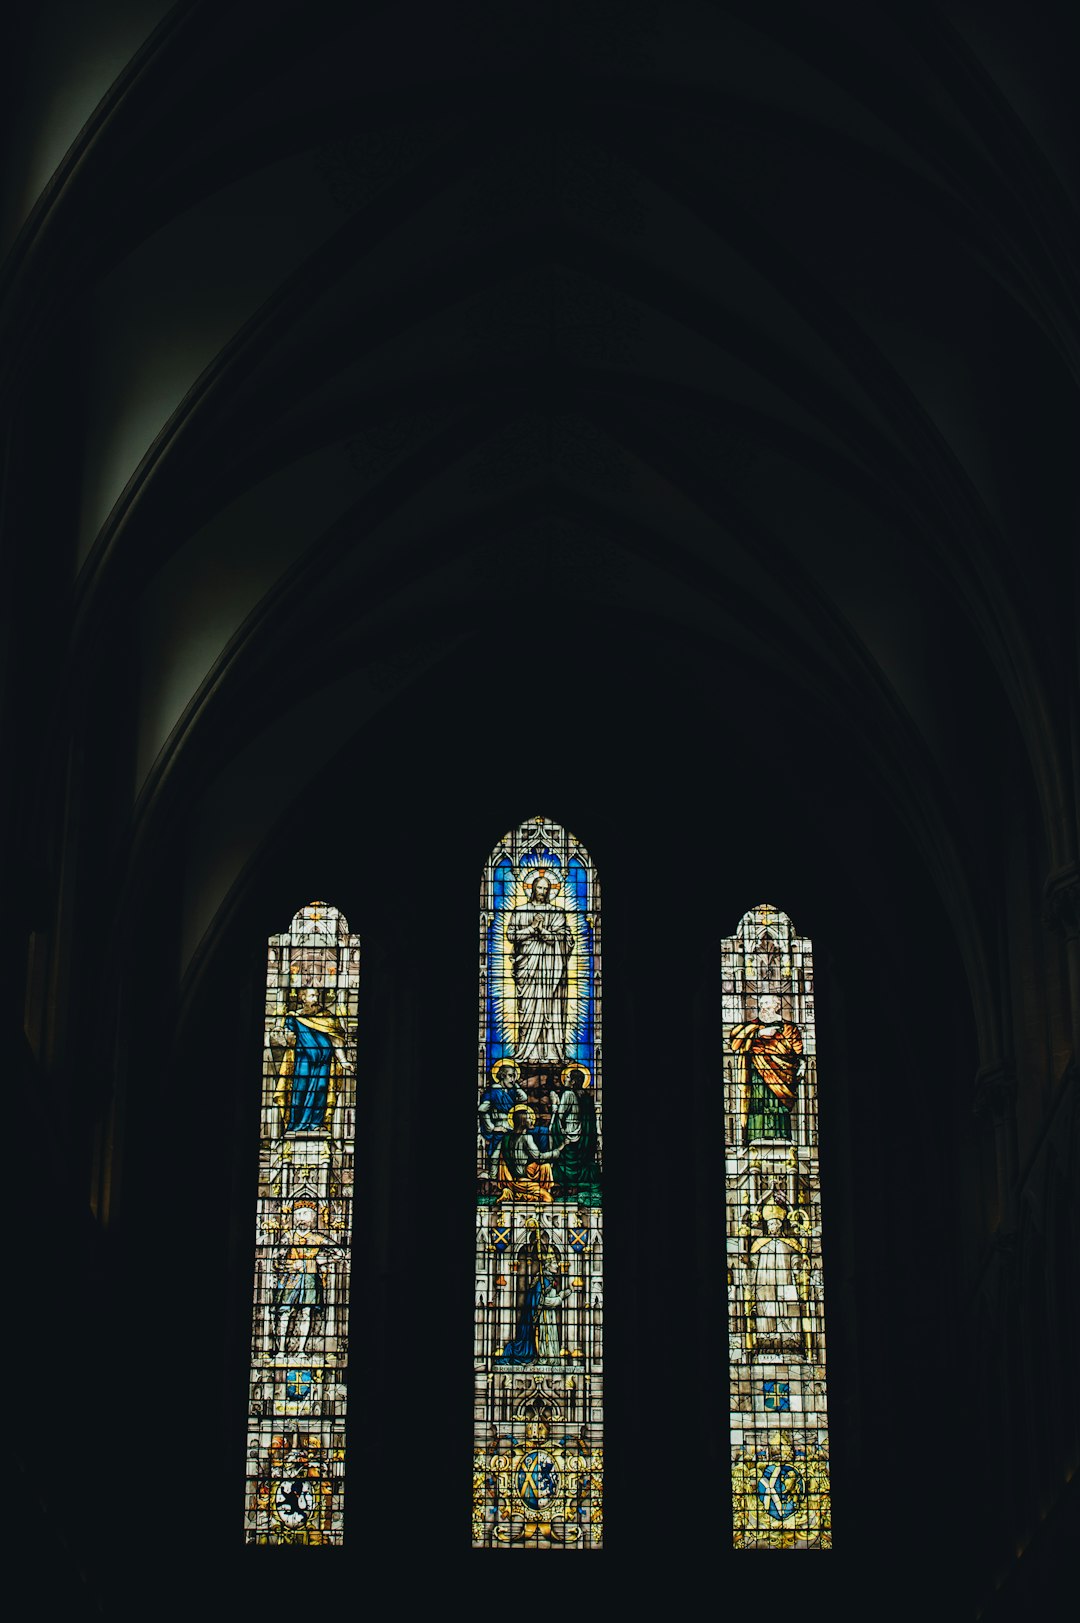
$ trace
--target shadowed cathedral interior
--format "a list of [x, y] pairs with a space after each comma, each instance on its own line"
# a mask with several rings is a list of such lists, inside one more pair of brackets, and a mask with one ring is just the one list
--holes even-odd
[[[43, 1616], [126, 1618], [208, 1605], [325, 1608], [376, 1592], [408, 1605], [591, 1606], [634, 1590], [669, 1605], [867, 1607], [879, 1616], [1036, 1617], [1064, 1585], [1078, 1530], [1077, 1032], [1080, 1015], [1075, 465], [1080, 434], [1074, 95], [1064, 73], [1066, 6], [705, 4], [698, 0], [470, 0], [451, 5], [40, 0], [11, 31], [1, 321], [5, 557], [5, 968], [14, 1339], [8, 1414], [18, 1459], [16, 1537]], [[606, 1546], [584, 1563], [469, 1550], [478, 881], [496, 839], [540, 814], [585, 842], [604, 888]], [[346, 1547], [327, 1551], [243, 1547], [245, 1419], [266, 940], [316, 897], [339, 906], [361, 945]], [[814, 942], [834, 1550], [755, 1559], [730, 1549], [720, 942], [765, 901]]]

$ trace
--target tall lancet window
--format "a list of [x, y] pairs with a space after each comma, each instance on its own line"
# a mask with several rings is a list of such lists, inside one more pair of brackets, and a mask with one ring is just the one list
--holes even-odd
[[746, 1549], [823, 1549], [831, 1546], [821, 1234], [816, 1055], [811, 942], [797, 936], [787, 915], [765, 903], [750, 910], [722, 947], [722, 1005], [725, 1077], [725, 1117], [730, 1383], [734, 1546]]
[[349, 934], [346, 918], [334, 907], [318, 901], [299, 910], [286, 933], [270, 936], [268, 946], [245, 1518], [246, 1542], [260, 1544], [342, 1544], [347, 1346], [355, 1116], [355, 1040], [359, 977], [359, 938]]
[[478, 1546], [589, 1549], [602, 1543], [602, 1319], [600, 943], [600, 897], [596, 871], [583, 845], [557, 825], [539, 816], [502, 838], [486, 862], [481, 888], [476, 1244], [473, 1544]]

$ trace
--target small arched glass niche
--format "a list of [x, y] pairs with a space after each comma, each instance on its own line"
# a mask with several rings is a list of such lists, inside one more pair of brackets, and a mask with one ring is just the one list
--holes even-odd
[[722, 1008], [725, 1079], [725, 1123], [730, 1392], [734, 1548], [743, 1549], [826, 1549], [831, 1540], [813, 968], [811, 941], [797, 936], [789, 918], [773, 905], [753, 907], [722, 945]]
[[481, 883], [476, 1198], [475, 1361], [473, 1545], [493, 1548], [588, 1549], [602, 1545], [603, 1277], [601, 1169], [602, 1114], [599, 884], [589, 854], [575, 837], [542, 816], [503, 836], [487, 859]]
[[344, 1523], [346, 1382], [355, 1120], [355, 1066], [360, 950], [343, 914], [331, 904], [316, 901], [298, 910], [287, 931], [268, 940], [244, 1537], [249, 1544], [342, 1544]]

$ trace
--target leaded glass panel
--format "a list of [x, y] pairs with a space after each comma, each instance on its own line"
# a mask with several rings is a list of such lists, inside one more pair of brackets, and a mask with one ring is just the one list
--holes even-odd
[[585, 848], [561, 827], [539, 816], [502, 838], [487, 861], [481, 885], [476, 1206], [475, 1365], [473, 1544], [486, 1547], [595, 1548], [602, 1544], [603, 1276], [601, 1177], [600, 898], [596, 872]]
[[748, 912], [722, 948], [730, 1391], [734, 1547], [746, 1549], [829, 1548], [831, 1544], [814, 997], [811, 942], [797, 936], [787, 915], [764, 903]]
[[355, 1055], [360, 943], [337, 908], [317, 901], [299, 910], [287, 932], [269, 937], [267, 966], [245, 1520], [248, 1544], [340, 1544], [343, 1538], [346, 1384], [355, 1117]]

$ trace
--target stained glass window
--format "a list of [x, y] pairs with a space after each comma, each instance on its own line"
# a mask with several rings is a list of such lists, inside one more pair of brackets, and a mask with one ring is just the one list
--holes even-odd
[[355, 1044], [359, 975], [359, 942], [336, 907], [316, 901], [297, 912], [287, 933], [271, 936], [268, 945], [245, 1517], [246, 1542], [258, 1544], [341, 1544], [343, 1535], [347, 1347], [355, 1116]]
[[556, 824], [539, 816], [502, 838], [486, 862], [481, 885], [477, 1145], [473, 1544], [486, 1547], [595, 1548], [602, 1543], [602, 1315], [600, 897], [596, 871], [583, 845]]
[[746, 1549], [830, 1548], [831, 1544], [814, 1001], [812, 948], [779, 909], [763, 903], [747, 913], [722, 949], [722, 1009], [725, 1076], [725, 1116], [730, 1394], [734, 1547]]

